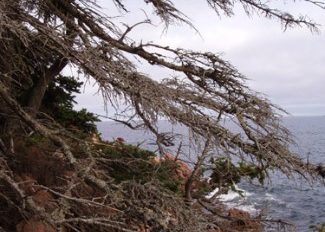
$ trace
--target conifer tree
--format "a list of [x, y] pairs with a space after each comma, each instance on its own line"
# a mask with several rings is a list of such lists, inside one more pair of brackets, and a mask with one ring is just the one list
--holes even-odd
[[[259, 178], [263, 181], [270, 171], [278, 170], [288, 176], [298, 174], [308, 179], [318, 178], [321, 168], [303, 159], [288, 149], [292, 140], [289, 132], [281, 123], [281, 109], [247, 86], [243, 75], [219, 54], [205, 53], [132, 39], [130, 32], [140, 24], [150, 24], [150, 18], [130, 26], [120, 22], [109, 11], [105, 15], [100, 4], [93, 0], [1, 0], [0, 6], [0, 209], [7, 209], [7, 213], [14, 213], [15, 217], [0, 217], [0, 231], [11, 231], [21, 227], [18, 220], [26, 219], [52, 231], [136, 231], [150, 227], [150, 231], [206, 231], [211, 228], [220, 228], [219, 220], [230, 219], [215, 212], [216, 220], [203, 216], [202, 211], [189, 208], [194, 184], [207, 160], [212, 160], [217, 169], [228, 168], [233, 170], [231, 182], [245, 175]], [[184, 185], [184, 197], [172, 195], [169, 190], [164, 189], [155, 178], [155, 172], [144, 173], [153, 180], [140, 183], [133, 180], [118, 182], [109, 173], [114, 162], [121, 163], [132, 171], [134, 160], [116, 159], [112, 155], [132, 150], [132, 159], [141, 152], [135, 148], [130, 149], [121, 142], [105, 143], [94, 143], [88, 138], [81, 138], [68, 127], [72, 124], [87, 132], [94, 132], [94, 115], [83, 110], [78, 112], [73, 110], [73, 94], [81, 86], [76, 77], [63, 77], [62, 71], [70, 65], [86, 78], [92, 78], [97, 84], [107, 105], [112, 105], [118, 112], [114, 119], [132, 128], [145, 128], [155, 135], [160, 154], [164, 156], [166, 147], [173, 144], [172, 135], [159, 131], [158, 120], [163, 117], [172, 123], [179, 123], [189, 128], [199, 149], [192, 171]], [[255, 13], [279, 21], [285, 29], [296, 26], [306, 26], [312, 31], [317, 31], [317, 24], [305, 17], [296, 17], [288, 12], [282, 11], [258, 0], [201, 0], [202, 4], [207, 4], [218, 14], [232, 16], [235, 4], [242, 4], [247, 14]], [[175, 7], [173, 0], [143, 0], [166, 26], [181, 24], [193, 25], [183, 13]], [[133, 58], [159, 68], [164, 68], [176, 74], [159, 82], [152, 74], [143, 74], [137, 66]], [[45, 206], [36, 201], [35, 189], [42, 193], [47, 192], [53, 204]], [[128, 2], [121, 0], [111, 0], [116, 8], [123, 13], [128, 14]], [[232, 130], [221, 122], [226, 117], [239, 126], [240, 132]], [[325, 9], [323, 1], [302, 0], [303, 2]], [[231, 162], [232, 158], [239, 159], [241, 166], [237, 167]], [[226, 179], [215, 172], [213, 178], [217, 181]], [[150, 160], [144, 160], [143, 167], [153, 166]], [[23, 173], [29, 170], [34, 175], [32, 180]], [[37, 162], [29, 166], [24, 164], [29, 162]], [[116, 149], [116, 153], [110, 151], [112, 147]], [[33, 154], [35, 159], [27, 159]]]

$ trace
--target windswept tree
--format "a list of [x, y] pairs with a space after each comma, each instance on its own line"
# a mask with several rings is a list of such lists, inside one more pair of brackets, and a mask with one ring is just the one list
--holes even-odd
[[[100, 4], [93, 0], [1, 0], [0, 5], [0, 124], [2, 133], [7, 135], [2, 144], [0, 179], [13, 188], [23, 199], [24, 195], [19, 189], [12, 177], [4, 154], [13, 153], [14, 134], [23, 127], [49, 139], [63, 151], [70, 168], [77, 171], [75, 175], [87, 180], [105, 191], [111, 191], [103, 179], [99, 178], [92, 170], [97, 161], [91, 152], [87, 153], [86, 158], [74, 153], [66, 134], [54, 121], [45, 123], [42, 107], [47, 88], [57, 81], [64, 68], [70, 65], [86, 78], [91, 78], [95, 80], [107, 105], [113, 105], [117, 110], [121, 103], [128, 109], [118, 113], [115, 119], [134, 128], [144, 128], [149, 130], [155, 135], [160, 152], [164, 153], [165, 147], [172, 144], [170, 134], [160, 133], [157, 123], [161, 117], [173, 123], [179, 123], [189, 128], [197, 140], [204, 143], [193, 172], [186, 185], [188, 199], [190, 195], [193, 181], [199, 173], [200, 166], [204, 164], [209, 157], [236, 157], [251, 164], [266, 176], [269, 170], [277, 169], [289, 176], [296, 173], [308, 178], [317, 176], [317, 167], [296, 156], [287, 148], [291, 140], [288, 130], [281, 125], [281, 114], [283, 110], [269, 102], [265, 97], [250, 89], [245, 83], [245, 77], [234, 67], [220, 56], [209, 52], [202, 53], [182, 48], [164, 46], [150, 42], [133, 40], [129, 35], [136, 25], [151, 22], [147, 18], [142, 22], [132, 25], [118, 24], [109, 12], [103, 13]], [[234, 1], [206, 0], [201, 4], [207, 4], [218, 14], [232, 16], [235, 3], [243, 6], [247, 14], [257, 13], [268, 18], [278, 20], [285, 29], [296, 26], [306, 26], [312, 31], [317, 31], [317, 24], [305, 17], [296, 17], [287, 12], [272, 8], [264, 2], [254, 0]], [[181, 23], [194, 27], [186, 16], [176, 8], [171, 0], [144, 0], [166, 26]], [[57, 224], [48, 215], [43, 215], [50, 224], [55, 225], [69, 223], [91, 223], [116, 228], [122, 228], [124, 224], [102, 220], [98, 218], [93, 220], [68, 218], [71, 214], [64, 212]], [[159, 81], [153, 76], [141, 72], [132, 57], [156, 67], [165, 68], [175, 73], [174, 77]], [[241, 128], [240, 132], [232, 131], [220, 122], [225, 118], [230, 119]], [[118, 10], [128, 14], [128, 4], [120, 0], [112, 0]], [[316, 7], [325, 8], [325, 3], [318, 1], [303, 0]], [[36, 213], [37, 209], [32, 202], [26, 201], [30, 211]], [[85, 158], [91, 162], [90, 167], [84, 163]], [[64, 194], [69, 195], [69, 187]], [[79, 200], [80, 204], [89, 203]], [[144, 191], [139, 187], [139, 192]]]

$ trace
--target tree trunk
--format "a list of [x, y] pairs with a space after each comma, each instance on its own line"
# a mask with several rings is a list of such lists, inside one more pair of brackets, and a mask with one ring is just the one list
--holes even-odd
[[185, 184], [185, 198], [187, 202], [191, 202], [192, 201], [192, 197], [191, 192], [192, 192], [193, 184], [198, 175], [201, 168], [205, 160], [208, 155], [209, 150], [210, 138], [210, 136], [205, 143], [203, 150], [201, 154], [198, 158], [198, 160], [195, 165], [193, 170], [190, 176], [187, 180]]
[[49, 84], [54, 78], [56, 76], [61, 72], [66, 65], [67, 65], [68, 61], [66, 58], [60, 58], [55, 61], [51, 67], [46, 70], [45, 74], [40, 77], [37, 82], [32, 89], [30, 97], [29, 96], [27, 107], [28, 105], [31, 114], [34, 115], [38, 112], [40, 107], [41, 107], [42, 101], [46, 91]]

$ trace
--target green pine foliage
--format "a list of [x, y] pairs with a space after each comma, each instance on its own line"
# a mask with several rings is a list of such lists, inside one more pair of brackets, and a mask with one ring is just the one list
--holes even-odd
[[96, 133], [97, 131], [95, 123], [99, 121], [98, 117], [97, 117], [92, 113], [87, 111], [86, 109], [76, 110], [73, 107], [76, 102], [75, 100], [75, 94], [80, 93], [80, 89], [84, 83], [72, 77], [64, 76], [59, 75], [49, 86], [43, 100], [42, 110], [48, 114], [52, 117], [65, 128], [70, 128], [74, 127], [86, 133]]
[[159, 163], [154, 162], [155, 153], [141, 148], [137, 146], [115, 141], [116, 142], [107, 142], [99, 148], [105, 156], [102, 155], [98, 158], [104, 158], [103, 164], [108, 175], [109, 176], [113, 177], [116, 182], [119, 183], [126, 181], [133, 180], [143, 184], [152, 181], [158, 182], [163, 187], [173, 192], [178, 193], [182, 191], [180, 178], [173, 178], [175, 171], [178, 167], [177, 163], [171, 160], [163, 160]]
[[252, 180], [257, 179], [259, 183], [263, 184], [266, 176], [263, 169], [251, 163], [246, 162], [242, 161], [235, 163], [230, 158], [226, 157], [220, 157], [222, 158], [212, 159], [211, 162], [213, 167], [212, 169], [211, 178], [212, 182], [216, 184], [219, 188], [223, 188], [227, 191], [230, 189], [234, 189], [234, 185], [240, 182], [243, 177], [246, 177]]

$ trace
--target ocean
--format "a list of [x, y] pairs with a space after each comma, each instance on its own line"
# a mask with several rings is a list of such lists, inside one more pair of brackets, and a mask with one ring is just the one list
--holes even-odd
[[[313, 224], [317, 224], [325, 222], [325, 186], [320, 183], [315, 183], [311, 184], [302, 179], [288, 179], [284, 176], [278, 173], [272, 173], [269, 183], [262, 186], [244, 181], [237, 186], [244, 191], [244, 197], [234, 192], [230, 192], [226, 195], [220, 196], [220, 200], [230, 207], [236, 207], [248, 211], [252, 214], [257, 214], [261, 212], [271, 219], [279, 219], [291, 222], [296, 225], [296, 231], [301, 232], [313, 231], [308, 227]], [[315, 163], [325, 163], [325, 117], [320, 116], [314, 117], [285, 117], [283, 120], [284, 125], [290, 130], [296, 143], [291, 146], [291, 149], [306, 158]], [[109, 140], [113, 140], [118, 137], [124, 138], [128, 143], [137, 144], [141, 144], [142, 147], [153, 150], [155, 149], [153, 136], [149, 133], [144, 131], [134, 131], [120, 124], [113, 122], [99, 122], [98, 127], [103, 139]], [[171, 125], [164, 120], [159, 123], [159, 130], [162, 132], [172, 131], [177, 134], [188, 135], [188, 129], [178, 125]], [[177, 149], [175, 145], [171, 152]]]

